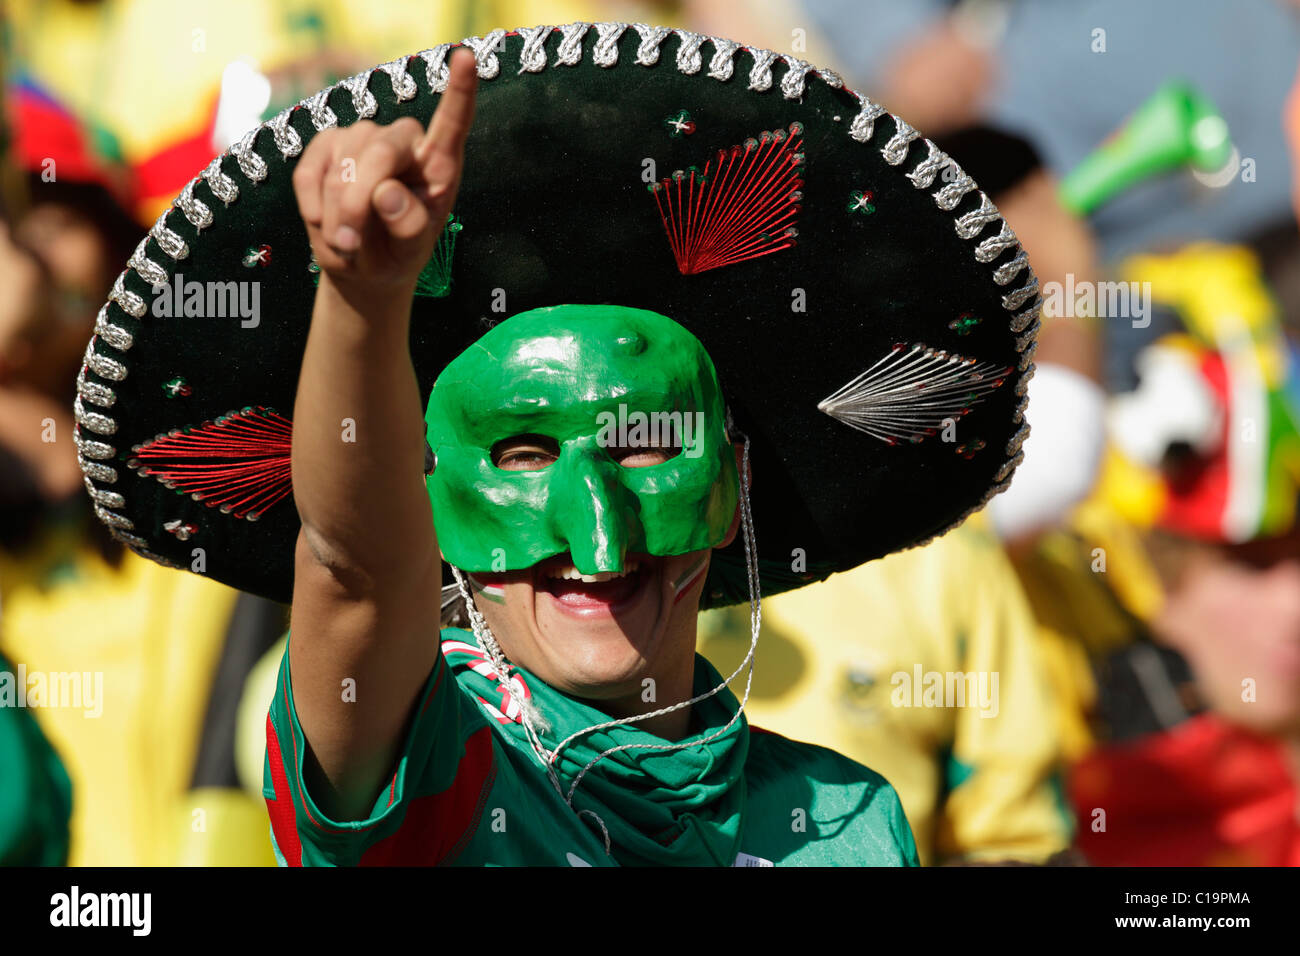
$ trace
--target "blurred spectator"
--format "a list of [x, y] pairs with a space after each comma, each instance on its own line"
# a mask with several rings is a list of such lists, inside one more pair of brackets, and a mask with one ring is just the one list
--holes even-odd
[[[0, 443], [18, 459], [44, 506], [55, 507], [72, 497], [78, 506], [85, 492], [71, 439], [76, 377], [98, 308], [117, 271], [138, 240], [138, 229], [100, 186], [65, 182], [46, 183], [33, 174], [27, 184], [27, 210], [14, 224], [0, 220], [0, 256], [6, 281], [0, 284]], [[39, 509], [12, 502], [0, 503], [0, 541], [11, 548], [23, 544], [24, 525], [34, 525], [47, 516]], [[105, 553], [119, 553], [120, 547], [105, 545]]]
[[[0, 651], [33, 682], [71, 681], [93, 699], [42, 702], [21, 716], [35, 719], [61, 757], [72, 783], [71, 863], [159, 865], [188, 860], [271, 863], [263, 809], [234, 789], [233, 746], [235, 693], [230, 693], [230, 715], [222, 712], [222, 679], [241, 685], [243, 673], [284, 628], [279, 609], [240, 609], [235, 592], [200, 577], [176, 573], [123, 550], [91, 512], [72, 440], [77, 375], [99, 304], [139, 236], [137, 228], [101, 187], [32, 177], [25, 214], [0, 229], [0, 357]], [[194, 790], [222, 779], [218, 768], [224, 739], [230, 752], [225, 791]], [[68, 851], [67, 832], [37, 850], [43, 860]], [[24, 779], [16, 763], [5, 766], [5, 779]], [[18, 760], [20, 750], [10, 747], [0, 758]]]
[[1296, 523], [1300, 480], [1300, 401], [1295, 350], [1285, 341], [1257, 259], [1245, 248], [1200, 244], [1169, 255], [1140, 257], [1128, 265], [1124, 276], [1151, 282], [1155, 299], [1176, 314], [1181, 326], [1139, 355], [1139, 389], [1114, 399], [1110, 433], [1115, 445], [1097, 497], [1077, 510], [1068, 529], [1042, 538], [1034, 555], [1018, 555], [1018, 568], [1043, 628], [1064, 740], [1076, 763], [1070, 787], [1078, 818], [1080, 846], [1094, 863], [1121, 865], [1300, 865], [1300, 825], [1296, 814], [1300, 758], [1300, 533]]
[[17, 153], [24, 164], [37, 169], [54, 158], [60, 178], [104, 181], [105, 171], [122, 167], [125, 202], [140, 223], [151, 223], [210, 159], [262, 119], [341, 78], [378, 63], [413, 54], [447, 38], [480, 34], [494, 28], [589, 19], [597, 6], [574, 0], [496, 0], [476, 3], [391, 0], [376, 5], [334, 0], [136, 0], [10, 0], [5, 6], [8, 122], [18, 131]]
[[[1289, 203], [1289, 165], [1280, 123], [1288, 86], [1300, 59], [1300, 12], [1279, 0], [1240, 0], [1227, 4], [1211, 0], [1088, 0], [1066, 3], [1043, 3], [1026, 0], [919, 0], [903, 4], [880, 0], [802, 0], [802, 9], [830, 43], [849, 80], [912, 120], [903, 101], [890, 100], [891, 91], [911, 74], [899, 65], [929, 59], [929, 68], [912, 67], [919, 83], [941, 89], [946, 82], [980, 91], [988, 121], [1039, 143], [1049, 169], [1059, 176], [1072, 169], [1153, 92], [1171, 78], [1183, 77], [1215, 103], [1226, 119], [1244, 166], [1229, 186], [1209, 189], [1187, 175], [1143, 183], [1096, 215], [1094, 224], [1106, 261], [1169, 241], [1198, 237], [1241, 241]], [[956, 76], [942, 59], [953, 46], [938, 41], [957, 30], [969, 44], [982, 45], [993, 63], [991, 84], [982, 69], [969, 78]], [[967, 113], [951, 108], [936, 130], [912, 119], [922, 132], [933, 137], [963, 122]], [[948, 98], [959, 104], [968, 98], [951, 91]]]

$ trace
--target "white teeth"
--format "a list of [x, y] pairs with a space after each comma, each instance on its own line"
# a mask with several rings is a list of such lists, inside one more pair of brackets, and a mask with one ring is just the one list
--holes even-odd
[[626, 576], [635, 572], [639, 569], [639, 561], [628, 561], [623, 572], [601, 572], [594, 574], [584, 574], [580, 572], [572, 565], [554, 567], [545, 573], [547, 577], [556, 579], [580, 581], [587, 583], [596, 583], [603, 582]]

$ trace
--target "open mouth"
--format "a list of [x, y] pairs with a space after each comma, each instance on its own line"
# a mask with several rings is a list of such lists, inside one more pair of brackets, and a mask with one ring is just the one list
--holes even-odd
[[627, 559], [623, 572], [606, 572], [584, 575], [569, 562], [548, 563], [537, 569], [535, 588], [548, 594], [565, 609], [577, 612], [614, 612], [634, 601], [642, 589], [653, 576], [650, 572], [650, 564], [647, 560]]

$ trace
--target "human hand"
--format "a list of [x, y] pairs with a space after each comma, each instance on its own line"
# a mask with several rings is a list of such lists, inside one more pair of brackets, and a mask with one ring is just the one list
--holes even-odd
[[427, 132], [412, 118], [404, 118], [384, 127], [366, 120], [342, 129], [324, 130], [313, 139], [294, 170], [293, 181], [301, 215], [323, 276], [356, 302], [411, 295], [419, 274], [428, 261], [456, 198], [464, 166], [464, 144], [473, 118], [477, 81], [473, 53], [459, 48], [449, 60], [450, 78]]

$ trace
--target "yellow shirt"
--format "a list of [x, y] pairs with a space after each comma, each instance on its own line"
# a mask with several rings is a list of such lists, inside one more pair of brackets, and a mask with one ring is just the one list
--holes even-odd
[[190, 791], [195, 756], [209, 699], [209, 691], [237, 592], [193, 573], [168, 569], [128, 552], [115, 569], [78, 538], [74, 528], [47, 533], [38, 550], [19, 559], [0, 551], [0, 648], [16, 669], [21, 663], [29, 675], [81, 675], [80, 685], [90, 696], [70, 707], [68, 697], [30, 710], [64, 763], [73, 785], [70, 865], [162, 865], [200, 861], [272, 862], [265, 811], [238, 791]]
[[1090, 721], [1098, 698], [1092, 663], [1133, 642], [1159, 610], [1164, 598], [1160, 581], [1145, 552], [1139, 529], [1111, 504], [1122, 495], [1134, 498], [1144, 479], [1113, 451], [1106, 457], [1096, 491], [1075, 509], [1064, 526], [1044, 534], [1027, 554], [1015, 556], [1015, 567], [1039, 625], [1040, 650], [1050, 678], [1052, 707], [1068, 763], [1084, 756], [1096, 743]]
[[[1055, 773], [1060, 753], [1035, 642], [1034, 623], [1010, 565], [993, 535], [973, 521], [928, 546], [890, 556], [817, 584], [764, 601], [753, 688], [746, 710], [754, 723], [787, 736], [833, 748], [883, 774], [899, 792], [923, 863], [981, 859], [1041, 860], [1069, 845], [1070, 825], [1058, 795]], [[743, 658], [750, 640], [747, 606], [702, 614], [700, 650], [727, 676]], [[739, 695], [745, 675], [734, 686]]]

